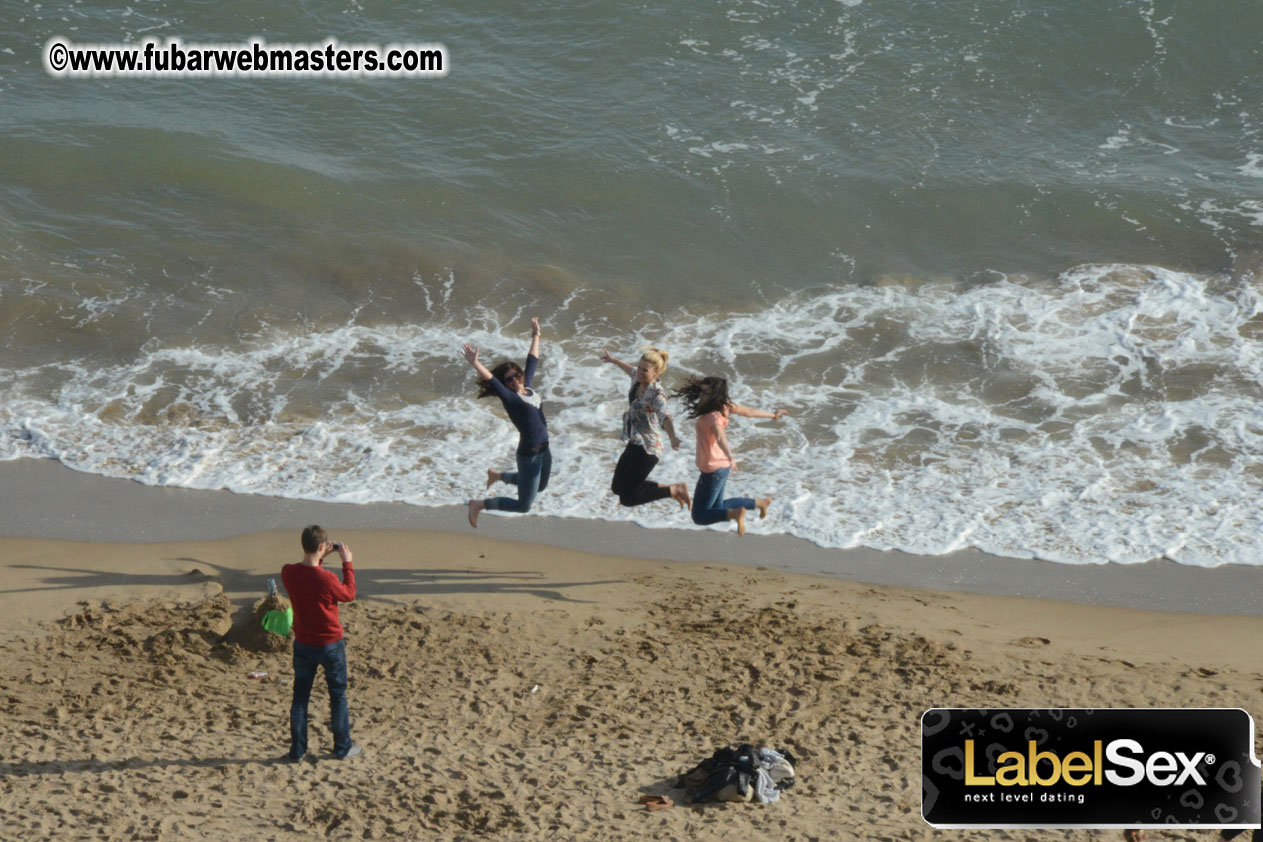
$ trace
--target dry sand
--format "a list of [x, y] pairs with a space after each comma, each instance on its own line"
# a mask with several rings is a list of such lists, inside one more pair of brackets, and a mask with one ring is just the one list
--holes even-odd
[[[317, 680], [309, 762], [284, 764], [291, 671], [287, 653], [252, 653], [231, 641], [272, 574], [299, 555], [296, 529], [193, 543], [116, 544], [17, 539], [7, 541], [0, 606], [0, 716], [7, 740], [0, 771], [0, 839], [749, 839], [1119, 838], [1106, 831], [935, 831], [920, 821], [919, 715], [937, 706], [1223, 706], [1263, 713], [1263, 617], [1180, 614], [870, 585], [729, 564], [616, 558], [466, 534], [380, 530], [336, 532], [355, 549], [361, 598], [341, 610], [348, 634], [353, 734], [366, 753], [347, 762], [330, 759], [325, 690]], [[723, 744], [763, 740], [797, 754], [799, 781], [778, 803], [681, 807], [650, 813], [633, 802], [644, 793], [670, 794], [678, 773]], [[1171, 831], [1150, 839], [1211, 839], [1211, 832]]]

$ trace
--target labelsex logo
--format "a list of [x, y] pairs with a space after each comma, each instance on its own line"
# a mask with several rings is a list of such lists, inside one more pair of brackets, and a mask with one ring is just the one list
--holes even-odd
[[[1189, 783], [1204, 787], [1207, 783], [1197, 768], [1204, 760], [1208, 766], [1214, 763], [1215, 755], [1200, 751], [1190, 756], [1183, 752], [1157, 751], [1145, 756], [1142, 744], [1133, 739], [1114, 739], [1104, 747], [1104, 762], [1102, 756], [1103, 740], [1093, 740], [1091, 754], [1081, 751], [1073, 751], [1062, 757], [1050, 750], [1040, 751], [1036, 740], [1029, 740], [1026, 755], [1016, 751], [1005, 751], [997, 757], [998, 768], [993, 776], [977, 775], [975, 761], [975, 740], [969, 739], [965, 741], [965, 786], [1032, 786], [1053, 785], [1063, 782], [1072, 786], [1102, 785], [1103, 779], [1116, 786], [1132, 786], [1144, 782], [1157, 786], [1179, 786]], [[1041, 771], [1041, 764], [1050, 771]]]
[[1247, 710], [1232, 708], [932, 708], [921, 714], [922, 817], [934, 828], [1214, 828], [1238, 829], [1259, 827], [1262, 800], [1260, 763], [1255, 754], [1255, 727]]

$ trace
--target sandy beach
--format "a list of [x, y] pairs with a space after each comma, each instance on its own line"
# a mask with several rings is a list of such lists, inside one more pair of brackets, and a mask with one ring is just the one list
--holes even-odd
[[[1218, 615], [991, 593], [936, 580], [934, 589], [854, 581], [836, 570], [900, 567], [893, 554], [833, 551], [835, 576], [808, 575], [786, 554], [750, 557], [772, 539], [735, 546], [735, 536], [680, 532], [677, 559], [656, 558], [615, 526], [543, 518], [493, 519], [477, 532], [406, 528], [405, 514], [431, 528], [435, 514], [175, 491], [74, 474], [54, 465], [10, 462], [0, 612], [1, 708], [10, 743], [0, 764], [0, 839], [729, 839], [929, 839], [943, 836], [920, 821], [919, 716], [925, 708], [951, 706], [1210, 706], [1263, 710], [1262, 619], [1242, 593], [1258, 570], [1175, 570], [1185, 603], [1225, 608]], [[352, 728], [366, 753], [345, 763], [330, 759], [324, 689], [316, 682], [310, 760], [285, 764], [291, 670], [287, 650], [256, 652], [239, 645], [241, 627], [281, 564], [298, 559], [298, 529], [314, 520], [354, 547], [361, 598], [342, 609], [350, 659]], [[676, 776], [717, 747], [744, 741], [787, 747], [799, 759], [797, 784], [777, 804], [682, 806], [651, 814], [635, 802], [644, 793], [678, 796]], [[1112, 577], [1131, 578], [1140, 594], [1170, 588], [1170, 564], [1078, 568], [1024, 561], [1045, 580], [1015, 583], [1042, 593], [1067, 576], [1103, 602], [1125, 602]], [[1111, 838], [1113, 831], [1011, 831], [963, 833], [997, 839]], [[1150, 832], [1150, 839], [1207, 839], [1210, 831]], [[956, 562], [928, 559], [948, 579]], [[567, 547], [596, 534], [605, 546]]]

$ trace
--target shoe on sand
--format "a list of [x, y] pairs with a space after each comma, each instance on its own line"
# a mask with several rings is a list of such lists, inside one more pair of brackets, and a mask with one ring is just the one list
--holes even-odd
[[362, 747], [358, 744], [353, 744], [344, 755], [334, 755], [339, 759], [348, 759], [360, 755], [362, 752]]

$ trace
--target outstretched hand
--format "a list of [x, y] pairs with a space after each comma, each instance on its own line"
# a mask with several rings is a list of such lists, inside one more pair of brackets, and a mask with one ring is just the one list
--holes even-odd
[[773, 411], [773, 416], [772, 420], [778, 420], [783, 417], [787, 417], [789, 414], [786, 410], [782, 409], [777, 409]]
[[476, 366], [478, 362], [479, 352], [477, 348], [467, 343], [462, 345], [462, 351], [465, 358], [470, 364]]
[[539, 337], [541, 332], [539, 321], [538, 317], [531, 317], [532, 333], [532, 337]]
[[617, 363], [616, 359], [609, 353], [607, 349], [603, 348], [600, 358], [601, 362], [612, 363]]

